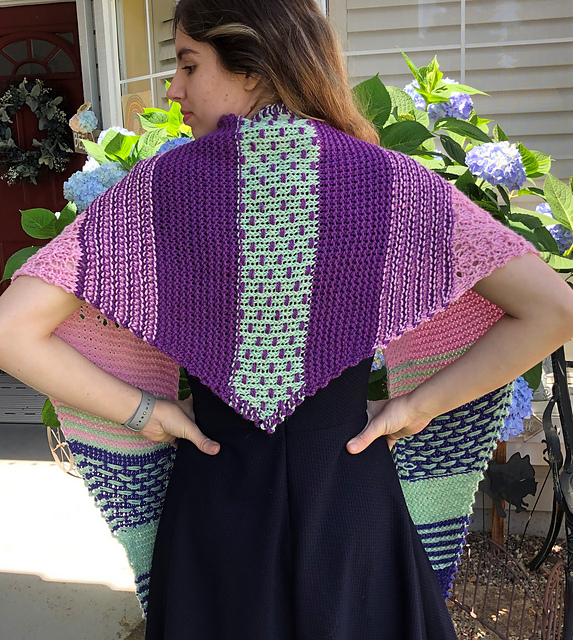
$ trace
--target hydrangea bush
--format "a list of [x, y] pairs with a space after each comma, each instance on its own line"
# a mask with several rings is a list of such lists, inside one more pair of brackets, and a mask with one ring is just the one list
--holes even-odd
[[[64, 196], [69, 202], [60, 215], [42, 208], [22, 211], [22, 227], [32, 238], [49, 239], [59, 234], [65, 226], [74, 220], [77, 214], [85, 210], [100, 194], [123, 178], [138, 161], [167, 151], [192, 140], [192, 129], [184, 124], [179, 104], [171, 101], [169, 111], [153, 108], [145, 109], [143, 114], [138, 114], [145, 133], [140, 135], [117, 125], [101, 132], [96, 142], [82, 140], [89, 155], [81, 171], [74, 172], [64, 184]], [[7, 262], [2, 280], [9, 279], [18, 268], [32, 255], [38, 250], [37, 246], [23, 249], [15, 253]], [[86, 110], [77, 115], [82, 119], [82, 125], [88, 128], [98, 123], [94, 113]]]
[[[443, 76], [436, 58], [427, 66], [418, 69], [406, 54], [402, 54], [413, 76], [413, 80], [403, 88], [385, 86], [378, 75], [354, 86], [355, 97], [366, 116], [377, 128], [381, 146], [408, 154], [455, 185], [471, 199], [504, 224], [510, 227], [534, 244], [545, 261], [557, 271], [564, 273], [571, 287], [573, 235], [573, 194], [571, 185], [566, 185], [549, 173], [552, 162], [549, 156], [538, 151], [528, 149], [518, 141], [510, 141], [499, 125], [479, 116], [474, 110], [471, 96], [483, 92]], [[541, 362], [515, 383], [514, 402], [506, 423], [506, 434], [516, 434], [531, 406], [531, 391], [539, 386], [541, 378]], [[369, 399], [374, 400], [386, 397], [384, 368], [379, 357], [375, 356], [370, 378]], [[520, 199], [524, 196], [540, 198], [541, 202], [534, 210], [520, 207]]]

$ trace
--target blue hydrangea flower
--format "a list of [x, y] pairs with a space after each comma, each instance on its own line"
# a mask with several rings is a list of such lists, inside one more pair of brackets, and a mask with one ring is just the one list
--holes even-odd
[[410, 83], [403, 88], [404, 91], [413, 98], [416, 108], [420, 110], [424, 111], [426, 107], [425, 99], [420, 95], [416, 89], [419, 88], [419, 84], [417, 80], [415, 80], [411, 83]]
[[[559, 224], [555, 224], [547, 227], [547, 228], [557, 243], [560, 253], [562, 254], [570, 248], [573, 243], [573, 232]], [[536, 207], [536, 212], [555, 218], [548, 203], [542, 203]]]
[[100, 194], [123, 178], [127, 174], [127, 170], [122, 167], [119, 163], [113, 162], [106, 162], [91, 171], [79, 171], [72, 174], [68, 180], [64, 184], [64, 195], [67, 200], [75, 203], [79, 212], [84, 211]]
[[185, 137], [181, 137], [179, 138], [174, 138], [168, 140], [159, 147], [157, 154], [163, 153], [169, 151], [189, 142], [190, 142], [190, 139]]
[[487, 181], [492, 186], [500, 184], [512, 191], [520, 189], [526, 180], [525, 169], [521, 155], [517, 146], [506, 141], [488, 143], [474, 147], [466, 153], [466, 163], [472, 174]]
[[372, 364], [371, 371], [373, 371], [381, 369], [385, 366], [385, 361], [382, 350], [376, 350], [373, 360]]
[[533, 392], [523, 377], [520, 377], [515, 380], [513, 390], [512, 403], [507, 416], [500, 431], [499, 440], [506, 441], [511, 437], [519, 435], [523, 430], [523, 420], [531, 416]]
[[[428, 114], [431, 120], [435, 121], [443, 117], [452, 117], [464, 119], [469, 119], [473, 106], [473, 101], [469, 95], [459, 92], [452, 92], [447, 102], [432, 104], [428, 105]], [[416, 108], [421, 110], [425, 110], [425, 100], [416, 90], [419, 86], [418, 80], [415, 80], [404, 87], [404, 91], [413, 98]], [[459, 84], [456, 80], [444, 77], [443, 82], [446, 84]]]
[[78, 122], [81, 132], [86, 133], [90, 133], [97, 128], [98, 122], [97, 117], [94, 112], [90, 110], [86, 110], [78, 114]]

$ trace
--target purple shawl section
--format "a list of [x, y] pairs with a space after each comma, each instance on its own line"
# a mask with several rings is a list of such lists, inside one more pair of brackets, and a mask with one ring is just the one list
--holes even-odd
[[[283, 106], [274, 105], [261, 111], [252, 121], [232, 116], [222, 117], [217, 131], [170, 152], [138, 163], [126, 178], [96, 200], [78, 223], [80, 255], [75, 294], [173, 359], [244, 416], [271, 433], [302, 401], [344, 371], [446, 307], [452, 300], [452, 215], [451, 186], [410, 158], [358, 140], [323, 123], [297, 118]], [[286, 236], [284, 250], [276, 251]]]

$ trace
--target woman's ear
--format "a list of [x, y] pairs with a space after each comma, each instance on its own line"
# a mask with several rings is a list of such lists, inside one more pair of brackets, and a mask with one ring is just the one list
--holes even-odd
[[254, 73], [247, 73], [241, 74], [243, 77], [243, 85], [245, 90], [250, 91], [254, 90], [258, 86], [261, 81], [261, 75]]

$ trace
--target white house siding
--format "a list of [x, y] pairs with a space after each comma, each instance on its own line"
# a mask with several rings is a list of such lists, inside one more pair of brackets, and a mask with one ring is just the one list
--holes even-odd
[[436, 54], [444, 74], [489, 93], [491, 97], [476, 96], [474, 102], [479, 115], [496, 120], [512, 140], [520, 140], [526, 147], [549, 153], [555, 161], [552, 173], [563, 179], [573, 174], [573, 3], [569, 0], [552, 0], [548, 2], [528, 0], [329, 0], [329, 14], [341, 35], [348, 57], [348, 70], [353, 85], [378, 73], [385, 84], [402, 87], [412, 79], [398, 49], [404, 50], [418, 66], [426, 65]]

